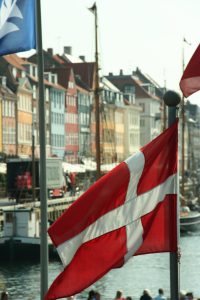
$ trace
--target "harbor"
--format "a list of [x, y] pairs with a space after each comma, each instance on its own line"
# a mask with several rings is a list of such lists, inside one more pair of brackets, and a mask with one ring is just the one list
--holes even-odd
[[[131, 59], [122, 54], [127, 44], [127, 54], [131, 38], [126, 43], [120, 38], [122, 7], [117, 18], [120, 28], [110, 24], [115, 30], [114, 34], [110, 32], [106, 45], [109, 50], [109, 62], [122, 40], [123, 48], [112, 69], [108, 63], [105, 69], [99, 35], [109, 5], [103, 11], [100, 3], [93, 3], [87, 7], [85, 16], [79, 18], [84, 24], [80, 26], [76, 17], [66, 27], [64, 35], [67, 39], [45, 44], [46, 37], [50, 38], [50, 34], [45, 35], [43, 48], [43, 24], [50, 16], [43, 19], [44, 7], [41, 1], [0, 0], [0, 84], [0, 286], [1, 300], [54, 300], [59, 299], [76, 300], [80, 299], [95, 300], [200, 300], [200, 257], [199, 253], [200, 221], [200, 106], [189, 97], [199, 91], [200, 44], [186, 66], [187, 49], [190, 44], [180, 31], [181, 43], [175, 47], [182, 51], [181, 66], [175, 67], [184, 73], [171, 87], [167, 81], [168, 73], [157, 76], [145, 69], [145, 57], [163, 69], [167, 68], [167, 59], [160, 50], [165, 66], [152, 56], [153, 51], [142, 54], [142, 33], [138, 42], [131, 51]], [[84, 44], [90, 49], [88, 36], [93, 37], [92, 58], [86, 57], [88, 51], [78, 47], [83, 53], [76, 53], [76, 46], [70, 39], [68, 27], [75, 37], [74, 23], [83, 28], [87, 18], [93, 22], [87, 25], [88, 35], [84, 33]], [[115, 35], [119, 39], [114, 49], [108, 45]], [[55, 4], [53, 20], [62, 19], [62, 28], [66, 17], [61, 18], [61, 12], [56, 18]], [[134, 35], [136, 25], [127, 24], [131, 29], [130, 37]], [[135, 52], [138, 45], [141, 52], [142, 62]], [[81, 27], [75, 40], [81, 41]], [[69, 15], [77, 16], [70, 5]], [[148, 35], [145, 30], [145, 44], [149, 45]], [[142, 17], [147, 20], [142, 6]], [[165, 29], [161, 35], [167, 38]], [[82, 11], [81, 5], [75, 11]], [[123, 36], [129, 32], [123, 29]], [[144, 10], [149, 12], [147, 3]], [[132, 12], [136, 7], [130, 6]], [[157, 41], [162, 42], [160, 36]]]
[[[139, 256], [132, 258], [123, 268], [112, 270], [105, 276], [97, 282], [91, 288], [98, 290], [101, 294], [103, 299], [113, 299], [117, 289], [122, 289], [124, 296], [132, 296], [133, 299], [139, 299], [142, 293], [143, 289], [147, 288], [151, 290], [152, 296], [156, 296], [158, 288], [162, 287], [165, 291], [166, 296], [169, 297], [170, 293], [169, 272], [169, 253], [165, 253], [161, 254], [152, 254]], [[40, 262], [20, 262], [14, 261], [11, 263], [5, 262], [0, 264], [0, 285], [1, 290], [7, 289], [11, 299], [40, 300]], [[199, 284], [200, 272], [200, 265], [199, 244], [200, 232], [181, 236], [180, 242], [181, 250], [180, 273], [180, 290], [192, 291], [196, 299], [200, 297], [200, 288]], [[63, 268], [61, 262], [53, 260], [49, 262], [49, 274], [48, 279], [50, 285], [55, 277], [60, 273]], [[76, 297], [86, 299], [89, 288]]]

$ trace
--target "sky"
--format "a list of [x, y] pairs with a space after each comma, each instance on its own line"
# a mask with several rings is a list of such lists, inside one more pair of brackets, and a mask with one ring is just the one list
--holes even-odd
[[[158, 84], [162, 86], [166, 85], [166, 89], [173, 89], [181, 94], [179, 87], [179, 82], [183, 72], [183, 61], [186, 67], [189, 60], [200, 42], [200, 0], [97, 0], [98, 23], [99, 60], [102, 75], [107, 75], [110, 71], [117, 75], [122, 68], [124, 74], [129, 74], [138, 67], [142, 72], [147, 74], [153, 78]], [[41, 0], [42, 14], [43, 49], [53, 48], [55, 53], [63, 54], [63, 46], [71, 46], [73, 56], [85, 55], [86, 61], [94, 61], [95, 45], [94, 20], [94, 15], [87, 9], [93, 5], [94, 1], [88, 0]], [[194, 95], [188, 99], [194, 103], [198, 103], [200, 96], [198, 92]], [[184, 37], [191, 45], [182, 42]]]

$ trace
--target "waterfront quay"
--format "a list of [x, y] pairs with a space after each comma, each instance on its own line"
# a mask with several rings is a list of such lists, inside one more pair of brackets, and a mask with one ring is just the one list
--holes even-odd
[[[62, 198], [52, 199], [48, 199], [47, 204], [47, 206], [48, 220], [55, 221], [64, 211], [66, 209], [77, 199], [77, 196], [72, 196], [66, 195], [66, 196]], [[38, 215], [39, 218], [40, 216], [40, 201], [30, 202], [31, 201], [28, 202], [24, 201], [24, 203], [16, 204], [16, 199], [0, 198], [0, 223], [2, 227], [3, 225], [3, 210], [6, 210], [16, 208], [21, 208], [19, 209], [26, 208], [34, 208]]]

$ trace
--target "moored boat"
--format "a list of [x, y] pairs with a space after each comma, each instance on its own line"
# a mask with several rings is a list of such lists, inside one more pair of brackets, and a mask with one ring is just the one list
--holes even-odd
[[188, 206], [185, 206], [181, 208], [180, 215], [180, 231], [183, 232], [192, 232], [200, 230], [200, 212], [198, 211], [194, 211], [190, 210]]
[[[24, 259], [29, 259], [31, 260], [40, 258], [40, 221], [41, 223], [40, 214], [40, 201], [36, 201], [35, 203], [21, 204], [12, 204], [4, 206], [0, 206], [1, 219], [0, 228], [0, 260]], [[75, 196], [69, 197], [48, 200], [48, 221], [50, 225], [56, 220], [69, 205], [75, 201]], [[53, 258], [57, 257], [57, 252], [54, 247], [49, 237], [48, 239], [49, 257]]]
[[[18, 208], [14, 207], [12, 208], [3, 210], [4, 223], [0, 238], [0, 251], [1, 255], [0, 259], [2, 260], [9, 259], [7, 260], [18, 259], [38, 259], [40, 256], [40, 222], [39, 215], [37, 210], [33, 208]], [[49, 238], [48, 242], [49, 248], [49, 256], [52, 257], [57, 254]]]

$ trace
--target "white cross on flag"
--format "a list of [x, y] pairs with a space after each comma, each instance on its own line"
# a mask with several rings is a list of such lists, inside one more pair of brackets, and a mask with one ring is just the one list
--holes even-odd
[[178, 120], [173, 125], [144, 147], [140, 151], [123, 162], [95, 183], [67, 209], [59, 219], [50, 227], [48, 231], [64, 265], [64, 270], [54, 281], [46, 295], [45, 299], [57, 299], [73, 295], [82, 291], [100, 278], [113, 268], [120, 267], [133, 255], [162, 252], [177, 252], [177, 205], [176, 200], [177, 176], [177, 134]]

